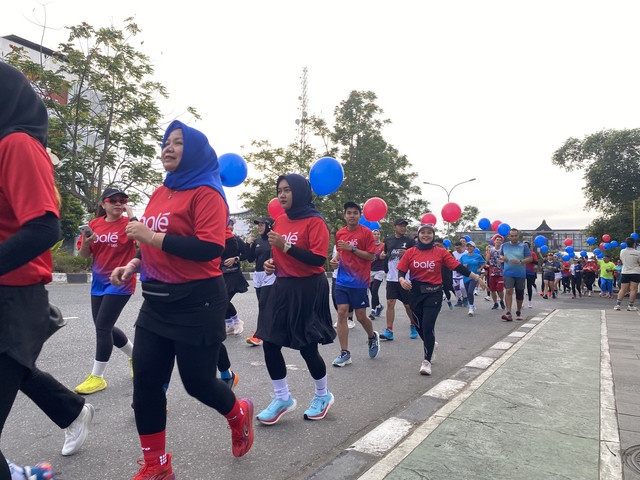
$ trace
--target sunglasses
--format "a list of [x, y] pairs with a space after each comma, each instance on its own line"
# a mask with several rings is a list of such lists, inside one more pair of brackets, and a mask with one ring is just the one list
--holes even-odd
[[128, 201], [128, 199], [126, 198], [108, 198], [104, 200], [109, 203], [114, 204], [118, 203], [122, 204], [126, 204]]

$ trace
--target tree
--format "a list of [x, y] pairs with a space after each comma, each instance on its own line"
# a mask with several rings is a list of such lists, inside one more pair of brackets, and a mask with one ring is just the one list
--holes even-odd
[[[69, 40], [61, 45], [48, 64], [42, 54], [39, 62], [33, 62], [21, 48], [14, 46], [5, 60], [25, 73], [45, 102], [50, 116], [48, 145], [61, 161], [55, 169], [57, 183], [62, 195], [69, 195], [81, 202], [88, 212], [96, 212], [103, 189], [108, 186], [117, 186], [130, 192], [134, 201], [161, 182], [162, 176], [152, 165], [162, 138], [160, 125], [162, 115], [156, 101], [158, 97], [168, 98], [163, 85], [150, 79], [154, 71], [148, 57], [135, 49], [131, 43], [140, 30], [131, 17], [124, 21], [124, 31], [113, 27], [95, 29], [86, 23], [69, 27]], [[197, 117], [193, 109], [188, 110]], [[68, 101], [59, 101], [68, 97]]]

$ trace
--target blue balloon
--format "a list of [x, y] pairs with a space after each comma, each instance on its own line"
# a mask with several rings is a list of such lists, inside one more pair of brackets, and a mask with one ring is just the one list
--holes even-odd
[[570, 254], [575, 252], [573, 251], [575, 251], [573, 246], [567, 246], [565, 249], [566, 252]]
[[627, 244], [624, 242], [623, 241], [620, 245], [621, 250], [622, 249], [626, 249], [627, 248]]
[[448, 239], [445, 239], [443, 242], [443, 246], [446, 248], [450, 247], [451, 243], [452, 242]]
[[573, 252], [569, 252], [568, 254], [570, 258], [574, 258], [576, 256], [575, 252], [571, 251]]
[[540, 247], [540, 251], [543, 253], [544, 253], [548, 252], [549, 248], [547, 245], [542, 245], [544, 246]]
[[510, 225], [506, 224], [507, 223], [503, 223], [499, 225], [498, 228], [497, 232], [504, 237], [508, 236], [509, 232], [511, 229]]
[[570, 257], [570, 256], [566, 254], [562, 256], [562, 260], [565, 261], [569, 261]]
[[336, 159], [329, 157], [323, 157], [315, 162], [310, 171], [309, 179], [313, 190], [317, 195], [322, 196], [331, 194], [338, 190], [344, 179], [344, 171], [342, 166]]
[[477, 248], [474, 249], [474, 254], [480, 254], [480, 250]]
[[588, 256], [587, 252], [583, 250], [583, 251], [580, 252], [580, 256], [584, 258], [586, 258]]
[[546, 244], [547, 240], [544, 236], [540, 235], [539, 235], [535, 238], [534, 242], [537, 247], [541, 247]]
[[373, 230], [372, 226], [370, 225], [373, 223], [367, 220], [366, 220], [364, 216], [361, 216], [359, 222], [359, 224], [364, 226], [372, 230]]
[[637, 232], [636, 234], [635, 232], [633, 233], [631, 233], [630, 236], [631, 237], [635, 240], [638, 240], [640, 237]]
[[234, 153], [227, 153], [222, 155], [217, 159], [220, 167], [220, 174], [222, 185], [226, 187], [234, 187], [240, 185], [246, 179], [248, 171], [247, 164], [243, 157]]
[[467, 235], [466, 235], [462, 238], [464, 238], [468, 241], [467, 242], [471, 241], [471, 237]]
[[611, 247], [614, 248], [618, 247], [619, 245], [617, 241], [615, 240], [614, 240], [609, 243], [611, 243]]
[[598, 248], [597, 248], [595, 249], [594, 249], [593, 253], [597, 256], [602, 254], [602, 250]]
[[592, 245], [596, 243], [596, 239], [594, 237], [590, 237], [587, 239], [587, 243], [590, 245]]
[[608, 242], [606, 243], [604, 243], [603, 247], [605, 250], [609, 250], [611, 248], [611, 244]]
[[489, 219], [485, 218], [481, 218], [478, 222], [478, 226], [481, 230], [485, 230], [489, 229], [491, 225], [491, 221]]
[[599, 259], [603, 259], [604, 258], [604, 254], [600, 253], [602, 254], [597, 255], [598, 260]]

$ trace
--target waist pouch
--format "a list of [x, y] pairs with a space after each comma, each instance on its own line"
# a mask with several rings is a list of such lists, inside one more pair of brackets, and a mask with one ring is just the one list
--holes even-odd
[[414, 287], [413, 290], [421, 294], [442, 292], [442, 284], [417, 283]]
[[189, 282], [182, 284], [171, 284], [152, 281], [154, 282], [142, 282], [142, 294], [144, 298], [155, 303], [171, 303], [185, 299], [191, 295], [199, 282]]
[[48, 325], [47, 338], [53, 335], [59, 329], [66, 325], [66, 321], [58, 307], [50, 303], [49, 306], [49, 320]]

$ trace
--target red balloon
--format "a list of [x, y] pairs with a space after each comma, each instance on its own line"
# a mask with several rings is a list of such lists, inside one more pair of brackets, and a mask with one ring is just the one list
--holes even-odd
[[279, 198], [274, 198], [269, 202], [268, 206], [268, 210], [269, 214], [274, 220], [285, 212], [278, 199]]
[[444, 205], [441, 212], [443, 220], [450, 223], [456, 221], [460, 218], [462, 211], [459, 205], [452, 202]]
[[564, 240], [565, 247], [566, 246], [571, 246], [573, 243], [572, 239], [568, 238]]
[[604, 250], [604, 242], [601, 242], [599, 246], [601, 250]]
[[363, 209], [363, 214], [365, 219], [370, 222], [377, 222], [383, 219], [387, 212], [387, 207], [386, 202], [382, 199], [378, 197], [373, 197], [365, 202]]
[[602, 238], [604, 242], [610, 242], [611, 237], [610, 236], [609, 234], [604, 234]]
[[499, 220], [495, 220], [491, 225], [491, 229], [496, 232], [497, 232], [498, 228], [503, 222], [502, 222]]
[[436, 216], [432, 213], [427, 213], [422, 216], [421, 221], [422, 224], [426, 224], [430, 223], [434, 225], [435, 225], [437, 220]]

